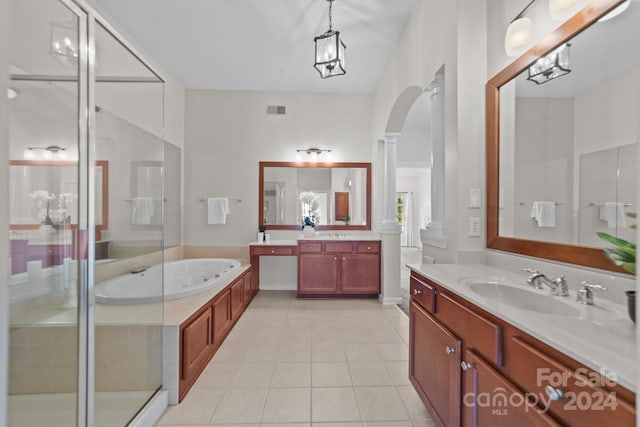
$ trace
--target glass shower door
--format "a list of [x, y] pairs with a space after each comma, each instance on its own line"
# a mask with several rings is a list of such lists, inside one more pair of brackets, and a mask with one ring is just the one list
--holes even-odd
[[82, 205], [87, 203], [86, 195], [81, 192], [79, 153], [84, 138], [82, 113], [78, 101], [84, 89], [79, 58], [84, 39], [80, 36], [85, 28], [86, 16], [77, 7], [59, 1], [13, 0], [10, 5], [11, 43], [9, 74], [9, 164], [11, 273], [10, 280], [10, 346], [8, 417], [9, 426], [75, 426], [84, 412], [86, 397], [79, 390], [79, 330], [78, 313], [79, 261], [85, 253], [78, 237], [83, 226], [81, 219]]

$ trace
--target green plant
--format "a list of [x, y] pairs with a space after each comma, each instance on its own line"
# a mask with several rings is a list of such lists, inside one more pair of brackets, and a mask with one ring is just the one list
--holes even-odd
[[344, 221], [347, 226], [349, 224], [351, 219], [349, 215], [347, 215], [344, 217]]
[[[597, 235], [602, 239], [614, 245], [616, 248], [608, 248], [604, 250], [604, 255], [617, 266], [633, 274], [636, 274], [636, 245], [628, 241], [603, 232], [597, 232]], [[628, 217], [636, 218], [636, 213], [627, 213]], [[633, 224], [629, 228], [636, 229], [637, 225]]]

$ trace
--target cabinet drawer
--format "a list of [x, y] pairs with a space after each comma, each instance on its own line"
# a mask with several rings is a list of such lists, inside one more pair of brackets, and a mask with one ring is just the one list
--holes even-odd
[[357, 252], [360, 253], [379, 253], [380, 251], [380, 242], [374, 241], [370, 242], [358, 242], [357, 245]]
[[325, 253], [349, 253], [353, 252], [353, 242], [325, 242]]
[[207, 309], [182, 329], [183, 352], [182, 369], [182, 379], [188, 379], [193, 377], [208, 362], [211, 351], [212, 337], [211, 328], [212, 324], [211, 309]]
[[302, 253], [321, 253], [322, 251], [322, 243], [320, 242], [299, 242], [299, 252]]
[[437, 310], [437, 317], [444, 324], [464, 342], [466, 349], [473, 349], [497, 365], [502, 367], [503, 347], [503, 331], [502, 327], [490, 321], [455, 301], [444, 292], [438, 293]]
[[255, 246], [251, 246], [251, 254], [254, 255], [294, 255], [293, 247], [287, 246], [263, 246], [259, 247]]
[[410, 292], [411, 298], [419, 304], [426, 310], [432, 313], [436, 313], [436, 289], [432, 286], [412, 276], [410, 279]]
[[[606, 425], [625, 426], [632, 426], [635, 422], [635, 411], [632, 405], [617, 397], [615, 392], [611, 392], [603, 387], [607, 381], [613, 382], [586, 368], [578, 369], [572, 369], [557, 360], [552, 356], [517, 337], [513, 337], [509, 349], [509, 370], [515, 381], [528, 392], [535, 395], [543, 407], [548, 406], [550, 413], [568, 425], [579, 425], [583, 427], [593, 427]], [[547, 391], [549, 387], [562, 392], [563, 396], [550, 396]]]

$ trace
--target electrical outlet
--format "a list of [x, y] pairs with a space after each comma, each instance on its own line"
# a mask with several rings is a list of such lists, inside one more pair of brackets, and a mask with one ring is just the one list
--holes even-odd
[[471, 237], [480, 237], [481, 233], [480, 224], [481, 219], [478, 217], [470, 217], [469, 220], [469, 226], [468, 235]]

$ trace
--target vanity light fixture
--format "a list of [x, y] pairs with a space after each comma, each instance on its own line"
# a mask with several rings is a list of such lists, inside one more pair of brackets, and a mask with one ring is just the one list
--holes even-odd
[[542, 84], [567, 74], [572, 71], [569, 67], [569, 53], [570, 43], [565, 43], [547, 55], [540, 58], [532, 65], [529, 67], [527, 80], [533, 81], [537, 84]]
[[327, 149], [321, 149], [313, 147], [312, 148], [302, 149], [298, 149], [296, 150], [297, 154], [297, 161], [302, 161], [302, 153], [306, 153], [310, 158], [310, 162], [315, 162], [319, 160], [323, 152], [324, 153], [329, 153], [333, 150]]
[[51, 40], [50, 53], [64, 66], [68, 68], [73, 68], [77, 66], [79, 53], [78, 40], [78, 32], [76, 23], [72, 22], [64, 23], [59, 23], [51, 22]]
[[534, 25], [532, 19], [524, 16], [536, 0], [532, 0], [511, 22], [508, 27], [505, 36], [505, 51], [508, 56], [516, 56], [524, 52], [528, 48], [532, 41], [534, 36]]
[[334, 76], [343, 75], [346, 73], [345, 66], [345, 51], [346, 47], [343, 41], [340, 37], [340, 32], [332, 30], [332, 5], [334, 0], [327, 0], [329, 3], [329, 28], [327, 32], [314, 38], [315, 46], [315, 62], [314, 66], [318, 71], [323, 79]]
[[47, 147], [27, 147], [24, 151], [23, 157], [26, 159], [35, 159], [40, 156], [38, 155], [41, 151], [41, 158], [48, 159], [54, 158], [61, 159], [66, 159], [67, 157], [66, 148], [55, 145], [52, 145]]

